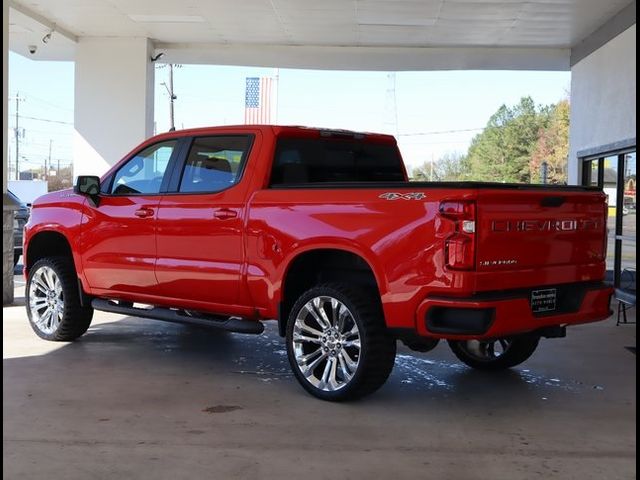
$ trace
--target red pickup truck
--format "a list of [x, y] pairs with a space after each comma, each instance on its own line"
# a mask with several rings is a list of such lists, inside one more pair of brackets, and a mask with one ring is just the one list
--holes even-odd
[[35, 201], [24, 242], [27, 310], [32, 329], [43, 339], [69, 341], [81, 336], [89, 327], [94, 309], [169, 321], [206, 325], [241, 333], [262, 333], [262, 320], [277, 319], [295, 377], [308, 392], [324, 400], [349, 400], [374, 392], [385, 382], [393, 367], [398, 339], [416, 351], [428, 351], [445, 338], [459, 360], [477, 369], [494, 370], [516, 366], [532, 355], [541, 337], [564, 337], [566, 326], [608, 318], [612, 289], [604, 284], [607, 205], [601, 189], [478, 183], [410, 183], [394, 137], [385, 135], [281, 126], [239, 126], [185, 130], [155, 136], [137, 147], [102, 177], [79, 176], [74, 190], [51, 193]]

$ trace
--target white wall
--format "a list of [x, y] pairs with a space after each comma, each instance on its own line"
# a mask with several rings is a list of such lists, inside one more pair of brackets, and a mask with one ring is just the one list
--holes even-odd
[[569, 159], [569, 182], [573, 184], [579, 183], [580, 176], [577, 152], [585, 149], [597, 147], [636, 137], [636, 26], [635, 24], [572, 67], [571, 98], [570, 150]]
[[73, 152], [74, 158], [74, 176], [85, 174], [101, 175], [125, 154], [153, 133], [154, 81], [154, 68], [150, 58], [154, 48], [147, 38], [80, 38], [77, 47], [75, 66], [75, 126]]
[[30, 180], [8, 180], [8, 189], [23, 202], [31, 204], [39, 197], [47, 193], [48, 191], [48, 182], [37, 180], [34, 181]]

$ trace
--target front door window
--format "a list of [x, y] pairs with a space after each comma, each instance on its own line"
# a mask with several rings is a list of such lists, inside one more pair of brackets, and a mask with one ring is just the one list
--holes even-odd
[[111, 190], [111, 194], [116, 195], [154, 195], [159, 193], [165, 172], [172, 154], [177, 144], [176, 140], [162, 142], [151, 146], [143, 150], [135, 155], [119, 168], [115, 175]]

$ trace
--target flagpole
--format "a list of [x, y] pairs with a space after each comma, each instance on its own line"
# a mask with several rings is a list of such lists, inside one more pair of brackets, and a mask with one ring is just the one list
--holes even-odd
[[275, 113], [274, 124], [278, 124], [278, 120], [279, 98], [279, 68], [276, 68], [275, 80], [276, 82], [275, 109]]

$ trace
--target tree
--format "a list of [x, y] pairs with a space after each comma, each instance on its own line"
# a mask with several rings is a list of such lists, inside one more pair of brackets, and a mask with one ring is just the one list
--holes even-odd
[[445, 154], [436, 161], [432, 162], [425, 162], [420, 166], [413, 169], [412, 174], [412, 179], [416, 181], [459, 181], [463, 180], [467, 177], [469, 168], [466, 155], [457, 152]]
[[66, 166], [68, 167], [63, 167], [56, 171], [56, 175], [49, 176], [48, 181], [48, 192], [56, 191], [72, 187], [73, 175], [71, 166]]
[[532, 153], [535, 149], [540, 131], [546, 128], [549, 122], [550, 107], [536, 106], [531, 97], [523, 97], [517, 105], [513, 107], [501, 106], [495, 114], [491, 116], [485, 129], [473, 139], [469, 150], [467, 163], [470, 171], [470, 177], [476, 180], [515, 183], [529, 183], [531, 179], [531, 164]]
[[537, 183], [542, 182], [541, 173], [541, 166], [543, 162], [547, 162], [547, 179], [548, 183], [557, 184], [566, 184], [567, 180], [567, 176], [569, 145], [568, 141], [569, 133], [569, 116], [570, 110], [569, 101], [565, 99], [552, 106], [549, 116], [548, 125], [540, 131], [535, 147], [532, 153], [530, 164], [531, 180]]

